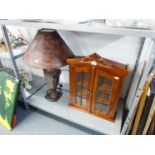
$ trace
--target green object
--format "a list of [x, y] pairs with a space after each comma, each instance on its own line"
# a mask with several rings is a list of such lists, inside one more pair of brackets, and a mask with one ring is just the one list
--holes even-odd
[[0, 123], [4, 125], [8, 130], [11, 130], [13, 127], [13, 120], [15, 112], [16, 103], [17, 101], [19, 91], [19, 87], [20, 83], [17, 79], [7, 73], [2, 71], [1, 73], [0, 71]]

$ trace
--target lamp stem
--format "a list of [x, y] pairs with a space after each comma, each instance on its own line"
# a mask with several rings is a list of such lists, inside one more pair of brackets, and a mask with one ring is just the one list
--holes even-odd
[[60, 97], [62, 95], [61, 88], [58, 88], [60, 75], [61, 74], [61, 70], [56, 68], [52, 68], [54, 69], [45, 69], [43, 70], [44, 74], [44, 77], [47, 85], [49, 89], [47, 92], [46, 97], [48, 100], [54, 102], [52, 101], [57, 101]]

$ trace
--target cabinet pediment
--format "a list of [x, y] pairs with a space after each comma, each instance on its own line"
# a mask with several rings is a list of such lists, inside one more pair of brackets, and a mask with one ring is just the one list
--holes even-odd
[[127, 65], [111, 60], [101, 57], [99, 54], [95, 53], [94, 53], [90, 55], [85, 57], [83, 56], [78, 56], [72, 59], [67, 59], [68, 64], [84, 66], [93, 66], [91, 67], [96, 66], [94, 67], [99, 68], [112, 73], [117, 75], [118, 76], [126, 76], [128, 74], [127, 69]]

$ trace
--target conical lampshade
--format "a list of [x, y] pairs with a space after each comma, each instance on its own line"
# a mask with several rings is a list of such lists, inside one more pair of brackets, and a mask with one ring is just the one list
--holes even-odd
[[29, 47], [24, 56], [24, 62], [29, 65], [36, 68], [45, 69], [59, 68], [65, 65], [66, 65], [66, 59], [69, 58], [74, 57], [74, 55], [57, 32], [56, 30], [48, 29], [42, 29], [38, 31], [35, 37]]

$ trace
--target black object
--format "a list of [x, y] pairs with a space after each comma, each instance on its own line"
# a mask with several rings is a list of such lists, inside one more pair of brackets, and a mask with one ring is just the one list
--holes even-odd
[[154, 116], [151, 123], [147, 133], [147, 135], [155, 135], [155, 114]]

